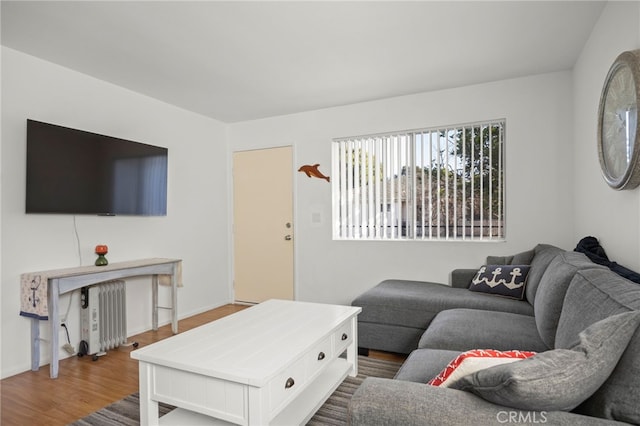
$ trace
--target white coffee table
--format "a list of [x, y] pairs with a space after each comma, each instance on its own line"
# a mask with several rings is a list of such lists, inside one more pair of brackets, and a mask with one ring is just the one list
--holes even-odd
[[[276, 300], [271, 300], [132, 352], [132, 358], [139, 360], [140, 412], [142, 425], [171, 424], [190, 424], [293, 425], [306, 423], [343, 380], [348, 375], [357, 376], [357, 316], [362, 309], [357, 307]], [[159, 419], [158, 417], [158, 401], [180, 407]], [[339, 356], [346, 351], [346, 358]]]

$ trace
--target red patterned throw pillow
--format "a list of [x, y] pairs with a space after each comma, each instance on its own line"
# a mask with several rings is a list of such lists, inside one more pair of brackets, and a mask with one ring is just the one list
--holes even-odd
[[429, 385], [447, 387], [457, 380], [467, 375], [483, 369], [502, 364], [513, 362], [533, 356], [537, 352], [512, 350], [513, 351], [501, 351], [489, 349], [476, 349], [461, 353], [452, 361], [435, 377], [428, 382]]

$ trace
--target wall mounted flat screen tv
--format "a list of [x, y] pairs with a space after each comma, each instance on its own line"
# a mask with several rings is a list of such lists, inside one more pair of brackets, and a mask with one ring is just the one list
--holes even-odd
[[167, 209], [167, 173], [168, 149], [27, 119], [26, 213], [165, 216]]

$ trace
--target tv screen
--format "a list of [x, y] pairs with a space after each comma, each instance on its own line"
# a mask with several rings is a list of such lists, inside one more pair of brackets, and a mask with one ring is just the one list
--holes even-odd
[[27, 123], [26, 202], [26, 213], [41, 213], [166, 216], [167, 196], [167, 167], [168, 149], [69, 128], [28, 119]]

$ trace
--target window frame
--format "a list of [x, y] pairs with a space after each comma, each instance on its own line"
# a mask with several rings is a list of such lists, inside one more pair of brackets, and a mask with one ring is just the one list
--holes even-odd
[[[506, 118], [475, 122], [348, 137], [335, 138], [332, 142], [332, 240], [379, 241], [456, 241], [504, 242], [506, 238]], [[374, 184], [362, 184], [363, 180]]]

